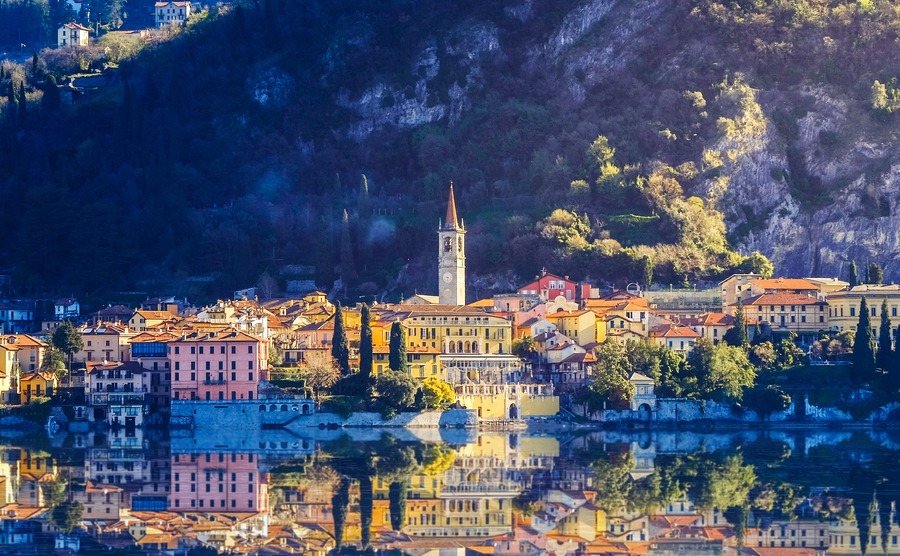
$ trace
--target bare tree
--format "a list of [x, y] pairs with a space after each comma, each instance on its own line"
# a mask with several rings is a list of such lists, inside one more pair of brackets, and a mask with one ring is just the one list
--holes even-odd
[[313, 395], [318, 403], [320, 390], [329, 388], [333, 386], [337, 383], [341, 376], [339, 369], [331, 362], [327, 363], [323, 362], [318, 362], [307, 365], [303, 371], [303, 376], [308, 386], [313, 389]]

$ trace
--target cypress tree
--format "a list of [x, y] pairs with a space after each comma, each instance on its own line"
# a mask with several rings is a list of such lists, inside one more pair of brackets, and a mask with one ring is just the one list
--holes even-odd
[[883, 281], [883, 271], [879, 264], [875, 263], [868, 264], [866, 275], [867, 273], [867, 284], [882, 285]]
[[370, 310], [367, 304], [364, 303], [361, 310], [361, 326], [359, 356], [359, 368], [362, 381], [367, 387], [370, 381], [373, 369], [373, 342], [370, 318]]
[[43, 108], [48, 111], [52, 111], [57, 109], [60, 107], [61, 101], [60, 93], [54, 75], [49, 75], [46, 80], [43, 87], [43, 95], [41, 103]]
[[342, 376], [346, 376], [350, 374], [348, 341], [344, 325], [343, 314], [342, 307], [338, 304], [334, 319], [334, 331], [332, 343], [332, 355], [340, 370]]
[[848, 281], [850, 288], [852, 288], [859, 285], [858, 280], [856, 263], [854, 261], [850, 261], [848, 268]]
[[33, 52], [32, 63], [32, 76], [36, 77], [38, 74], [38, 55], [36, 51]]
[[853, 381], [858, 384], [865, 383], [871, 380], [874, 376], [875, 366], [874, 347], [868, 306], [865, 298], [862, 298], [859, 311], [859, 318], [855, 333], [854, 342], [854, 347], [852, 357], [852, 365], [853, 369], [852, 376]]
[[736, 330], [736, 336], [737, 346], [744, 347], [749, 344], [748, 334], [742, 301], [738, 299], [737, 310], [736, 308], [734, 327]]
[[7, 98], [8, 116], [11, 121], [14, 121], [17, 111], [18, 96], [16, 95], [15, 86], [11, 78], [8, 84]]
[[19, 113], [20, 123], [24, 123], [25, 118], [26, 116], [27, 100], [25, 92], [25, 88], [24, 81], [20, 82], [19, 95]]
[[348, 214], [345, 209], [342, 216], [341, 233], [341, 248], [340, 255], [341, 277], [345, 289], [356, 282], [357, 275], [354, 261], [352, 239]]
[[888, 307], [885, 299], [881, 305], [880, 324], [878, 342], [878, 346], [876, 356], [876, 368], [881, 370], [887, 373], [891, 365], [892, 355], [891, 343], [892, 339], [892, 326], [888, 314]]
[[390, 336], [389, 367], [393, 370], [408, 373], [407, 349], [406, 344], [406, 332], [402, 325], [399, 321], [395, 321], [392, 325]]

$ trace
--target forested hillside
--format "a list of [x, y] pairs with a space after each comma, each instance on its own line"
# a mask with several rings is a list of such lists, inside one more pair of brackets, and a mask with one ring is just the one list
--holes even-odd
[[[252, 285], [264, 271], [276, 276], [284, 265], [315, 265], [318, 284], [327, 289], [342, 273], [353, 293], [435, 291], [434, 232], [452, 179], [469, 233], [468, 262], [472, 295], [485, 295], [545, 266], [561, 274], [620, 286], [630, 281], [680, 284], [766, 266], [754, 249], [773, 259], [780, 273], [836, 275], [848, 260], [881, 262], [890, 278], [898, 269], [892, 254], [900, 248], [900, 220], [893, 218], [900, 191], [895, 148], [900, 13], [891, 1], [529, 0], [494, 2], [261, 0], [206, 14], [168, 40], [157, 40], [107, 73], [104, 86], [76, 95], [73, 106], [46, 95], [51, 78], [64, 85], [69, 77], [50, 52], [19, 68], [5, 63], [0, 79], [2, 186], [3, 264], [14, 270], [19, 283], [88, 291], [180, 283], [189, 276], [209, 276], [211, 290]], [[110, 63], [108, 52], [83, 64], [97, 70]]]

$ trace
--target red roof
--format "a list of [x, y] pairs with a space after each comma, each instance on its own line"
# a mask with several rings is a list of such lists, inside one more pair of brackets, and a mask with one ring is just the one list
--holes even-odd
[[827, 303], [815, 297], [803, 294], [793, 293], [765, 293], [758, 296], [752, 297], [747, 300], [742, 304], [746, 306], [751, 305], [757, 306], [766, 305], [826, 305]]

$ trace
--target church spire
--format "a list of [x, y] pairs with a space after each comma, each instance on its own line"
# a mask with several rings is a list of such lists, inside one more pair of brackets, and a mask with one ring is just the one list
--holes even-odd
[[449, 197], [444, 227], [454, 229], [460, 228], [458, 220], [452, 180], [450, 183], [450, 188]]

